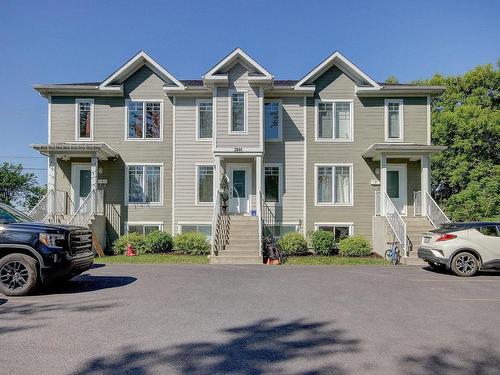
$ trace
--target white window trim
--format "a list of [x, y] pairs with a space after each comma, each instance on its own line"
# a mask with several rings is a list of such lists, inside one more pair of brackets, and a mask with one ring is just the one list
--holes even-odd
[[[354, 142], [354, 99], [316, 99], [315, 102], [315, 141], [321, 143], [350, 143]], [[335, 138], [335, 125], [336, 120], [335, 111], [335, 106], [337, 102], [350, 102], [350, 137], [345, 139]], [[318, 104], [321, 103], [332, 103], [332, 113], [333, 119], [332, 123], [333, 129], [332, 128], [333, 138], [319, 138], [319, 111]]]
[[[267, 142], [282, 142], [283, 140], [283, 117], [282, 104], [282, 100], [280, 99], [276, 99], [272, 100], [268, 100], [264, 101], [264, 109], [263, 107], [264, 115], [264, 141]], [[266, 133], [265, 114], [265, 104], [269, 104], [270, 103], [278, 103], [279, 122], [278, 127], [278, 137], [276, 138], [266, 138], [265, 133]]]
[[162, 222], [157, 222], [137, 221], [126, 221], [125, 224], [125, 234], [128, 234], [129, 232], [129, 226], [149, 226], [158, 225], [160, 231], [164, 231], [164, 223]]
[[[264, 163], [263, 178], [264, 176], [263, 185], [263, 198], [266, 204], [269, 205], [274, 206], [281, 205], [283, 200], [283, 164], [281, 163]], [[279, 183], [278, 202], [271, 202], [265, 201], [265, 167], [278, 167], [279, 169]]]
[[331, 226], [335, 227], [340, 226], [349, 227], [349, 236], [353, 236], [354, 234], [354, 223], [352, 222], [315, 222], [314, 225], [314, 230], [316, 231], [318, 230], [320, 226]]
[[[164, 125], [164, 99], [125, 99], [125, 123], [125, 129], [124, 140], [128, 142], [142, 141], [151, 142], [159, 142], [163, 141]], [[131, 102], [143, 102], [143, 119], [144, 125], [142, 138], [129, 138], [128, 135], [128, 104]], [[146, 131], [145, 133], [146, 126], [145, 122], [146, 116], [145, 117], [146, 105], [149, 102], [153, 102], [160, 103], [160, 138], [145, 138]]]
[[[205, 163], [196, 163], [195, 166], [195, 205], [198, 206], [206, 206], [210, 207], [214, 205], [216, 189], [215, 188], [216, 184], [215, 173], [215, 163], [207, 162]], [[212, 202], [199, 202], [198, 195], [198, 183], [199, 167], [201, 166], [212, 166], [213, 168], [213, 182], [214, 184], [213, 189], [213, 193]]]
[[[213, 116], [214, 108], [213, 101], [214, 100], [206, 98], [208, 99], [197, 99], [195, 103], [196, 111], [196, 141], [203, 142], [212, 142], [214, 131], [214, 121]], [[205, 104], [208, 103], [212, 104], [212, 137], [208, 138], [200, 138], [200, 123], [199, 108], [200, 104]]]
[[[228, 91], [228, 106], [229, 104], [228, 113], [228, 135], [248, 135], [248, 94], [247, 90], [237, 90], [233, 89]], [[244, 131], [232, 131], [232, 95], [235, 93], [240, 93], [244, 94]]]
[[[186, 225], [195, 226], [204, 225], [212, 227], [212, 222], [204, 221], [198, 222], [194, 222], [188, 221], [190, 222], [183, 221], [179, 221], [177, 224], [177, 232], [178, 234], [182, 234], [182, 226], [188, 226]], [[213, 239], [211, 233], [209, 242], [212, 243]]]
[[[384, 117], [385, 125], [384, 127], [385, 139], [386, 142], [403, 142], [404, 138], [404, 121], [403, 116], [404, 110], [403, 103], [403, 99], [384, 99], [384, 113], [385, 113]], [[388, 105], [391, 103], [399, 103], [399, 115], [400, 137], [398, 138], [389, 138], [389, 126]]]
[[[86, 142], [93, 141], [94, 137], [94, 108], [95, 100], [91, 98], [76, 98], [75, 101], [75, 140], [77, 141]], [[90, 138], [81, 138], [79, 130], [79, 103], [90, 103]]]
[[[353, 190], [354, 186], [354, 172], [353, 163], [314, 163], [314, 198], [315, 206], [332, 206], [347, 207], [354, 206], [354, 195]], [[334, 203], [335, 199], [335, 167], [344, 167], [346, 166], [350, 168], [350, 193], [351, 203]], [[318, 202], [318, 167], [332, 167], [332, 202]]]
[[[125, 201], [125, 206], [144, 207], [159, 207], [163, 206], [164, 192], [164, 163], [125, 163], [125, 198], [124, 203]], [[129, 202], [129, 166], [160, 166], [160, 202]]]

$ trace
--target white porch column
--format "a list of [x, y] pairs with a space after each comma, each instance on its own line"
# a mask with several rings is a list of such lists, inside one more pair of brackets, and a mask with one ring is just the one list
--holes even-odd
[[256, 166], [256, 206], [257, 204], [256, 211], [258, 216], [260, 217], [261, 215], [261, 207], [262, 201], [261, 203], [262, 182], [262, 175], [263, 171], [262, 164], [262, 156], [258, 156], [255, 158]]
[[387, 190], [387, 156], [383, 153], [381, 154], [380, 163], [380, 210], [381, 216], [385, 216], [385, 209], [386, 205], [385, 202], [385, 198]]
[[98, 178], [98, 161], [97, 156], [92, 156], [91, 159], [91, 192], [94, 192], [93, 200], [92, 205], [94, 214], [96, 211], [97, 213], [97, 200]]
[[48, 166], [47, 191], [52, 191], [52, 194], [49, 194], [48, 198], [47, 209], [47, 214], [55, 213], [56, 209], [56, 182], [57, 176], [56, 178], [57, 168], [57, 158], [54, 154], [49, 157]]
[[421, 160], [421, 215], [426, 217], [427, 209], [427, 194], [430, 193], [430, 160], [428, 154], [423, 154]]

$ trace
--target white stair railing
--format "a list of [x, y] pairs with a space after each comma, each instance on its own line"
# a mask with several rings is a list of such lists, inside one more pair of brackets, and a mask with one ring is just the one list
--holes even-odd
[[82, 202], [77, 210], [71, 218], [67, 224], [73, 225], [80, 226], [87, 226], [91, 218], [95, 213], [95, 207], [96, 191], [92, 190]]
[[54, 190], [48, 190], [47, 192], [40, 200], [30, 211], [28, 215], [36, 221], [41, 222], [45, 221], [50, 215], [49, 210], [49, 206], [52, 202], [54, 198]]
[[426, 215], [433, 226], [437, 228], [439, 224], [448, 223], [450, 222], [449, 218], [446, 215], [432, 197], [428, 192], [425, 192], [426, 198]]
[[375, 214], [378, 216], [385, 216], [388, 223], [396, 239], [403, 247], [403, 255], [407, 256], [409, 249], [411, 245], [407, 236], [406, 225], [399, 212], [390, 198], [387, 193], [378, 191], [375, 194]]

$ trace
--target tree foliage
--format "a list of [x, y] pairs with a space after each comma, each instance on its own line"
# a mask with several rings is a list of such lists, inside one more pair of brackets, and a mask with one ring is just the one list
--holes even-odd
[[480, 220], [486, 218], [499, 218], [500, 211], [500, 70], [490, 64], [477, 67], [461, 76], [451, 76], [447, 77], [437, 74], [428, 80], [415, 82], [420, 84], [445, 86], [446, 90], [442, 95], [432, 99], [432, 140], [434, 144], [447, 146], [447, 150], [432, 157], [432, 186], [435, 197], [445, 208], [446, 213], [454, 220]]
[[394, 84], [398, 84], [399, 82], [399, 81], [396, 76], [392, 75], [390, 75], [385, 81], [385, 83]]
[[0, 166], [0, 202], [11, 205], [20, 204], [28, 209], [32, 208], [45, 193], [45, 187], [39, 186], [35, 176], [33, 173], [24, 173], [22, 164], [13, 164], [5, 162]]

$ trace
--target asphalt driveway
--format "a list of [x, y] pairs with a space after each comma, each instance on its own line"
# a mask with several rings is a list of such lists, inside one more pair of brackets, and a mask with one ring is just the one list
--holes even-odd
[[197, 265], [110, 265], [94, 269], [62, 287], [34, 296], [20, 298], [0, 297], [0, 373], [11, 374], [256, 374], [500, 374], [500, 274], [484, 274], [468, 280], [415, 267], [355, 266], [219, 266]]

